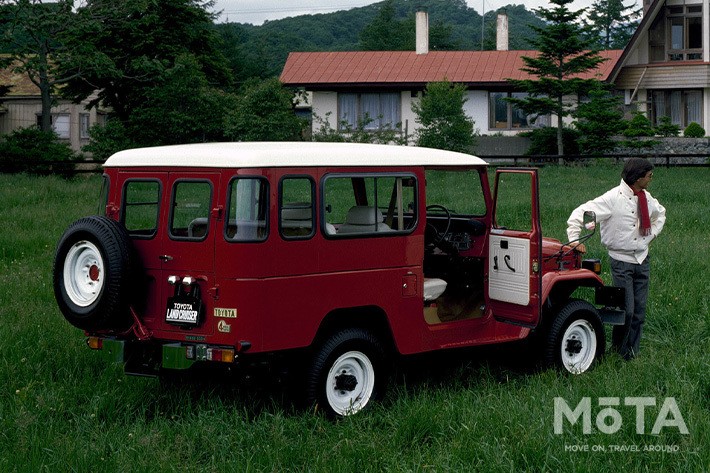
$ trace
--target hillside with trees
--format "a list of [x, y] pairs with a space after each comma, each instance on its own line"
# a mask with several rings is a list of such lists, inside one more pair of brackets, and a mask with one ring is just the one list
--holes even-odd
[[[400, 34], [401, 42], [389, 49], [402, 50], [413, 50], [415, 37], [414, 16], [419, 7], [429, 11], [431, 50], [494, 50], [497, 11], [486, 12], [483, 22], [479, 12], [467, 6], [464, 0], [387, 0], [382, 2], [355, 9], [325, 14], [306, 15], [267, 22], [260, 26], [240, 23], [217, 23], [216, 28], [222, 39], [224, 50], [235, 76], [236, 81], [240, 83], [251, 77], [265, 78], [279, 74], [290, 51], [342, 51], [363, 50], [362, 34], [381, 14], [383, 8], [390, 6], [393, 11], [393, 23], [404, 31]], [[530, 49], [535, 33], [530, 27], [543, 25], [542, 20], [521, 5], [509, 5], [503, 8], [509, 16], [509, 49]], [[483, 44], [481, 30], [484, 25]]]

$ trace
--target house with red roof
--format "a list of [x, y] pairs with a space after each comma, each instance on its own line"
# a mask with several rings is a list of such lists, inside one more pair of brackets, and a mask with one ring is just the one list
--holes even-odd
[[[554, 117], [530, 117], [503, 99], [523, 95], [511, 87], [507, 79], [523, 79], [528, 76], [520, 70], [524, 65], [522, 56], [536, 56], [536, 51], [507, 51], [507, 21], [499, 19], [497, 51], [429, 51], [427, 44], [428, 21], [424, 11], [417, 15], [417, 51], [339, 52], [294, 52], [289, 55], [280, 79], [287, 86], [301, 88], [310, 94], [313, 115], [322, 119], [327, 117], [332, 128], [343, 122], [353, 125], [365, 115], [379, 118], [370, 124], [371, 128], [396, 126], [409, 137], [417, 127], [411, 106], [421, 95], [428, 82], [445, 80], [465, 84], [468, 90], [464, 110], [475, 122], [481, 135], [513, 135], [540, 125], [556, 124]], [[655, 125], [665, 116], [682, 128], [695, 121], [708, 130], [710, 110], [710, 0], [644, 0], [644, 16], [639, 27], [625, 49], [600, 52], [606, 61], [588, 75], [613, 84], [624, 99], [627, 111], [643, 111]]]
[[[309, 93], [313, 116], [328, 121], [332, 129], [344, 122], [353, 126], [367, 114], [374, 121], [367, 126], [372, 129], [384, 127], [398, 127], [406, 136], [411, 136], [417, 126], [411, 103], [419, 100], [428, 82], [446, 80], [467, 85], [465, 113], [475, 121], [475, 126], [482, 135], [513, 135], [537, 126], [551, 125], [550, 117], [532, 117], [503, 99], [525, 95], [512, 87], [506, 79], [523, 79], [531, 77], [520, 69], [524, 66], [523, 56], [535, 57], [536, 51], [507, 51], [507, 33], [499, 20], [499, 46], [497, 51], [429, 51], [426, 36], [428, 28], [427, 12], [417, 12], [417, 51], [317, 52], [291, 52], [280, 77], [283, 85], [301, 88]], [[606, 60], [596, 70], [584, 75], [606, 81], [622, 53], [621, 49], [600, 52]], [[314, 122], [314, 132], [319, 124]]]

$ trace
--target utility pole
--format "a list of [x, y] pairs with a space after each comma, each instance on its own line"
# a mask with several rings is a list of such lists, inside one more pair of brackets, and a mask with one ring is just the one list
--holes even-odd
[[482, 52], [484, 48], [484, 31], [485, 31], [484, 27], [485, 7], [485, 0], [482, 0], [482, 10], [481, 17], [482, 15], [481, 32], [481, 44], [480, 48]]

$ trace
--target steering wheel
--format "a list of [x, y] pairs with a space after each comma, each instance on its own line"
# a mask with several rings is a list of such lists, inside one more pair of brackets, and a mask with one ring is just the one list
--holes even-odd
[[433, 224], [427, 221], [426, 226], [426, 233], [432, 235], [429, 237], [434, 239], [429, 243], [434, 247], [438, 247], [444, 240], [450, 228], [452, 218], [449, 210], [445, 206], [437, 204], [433, 204], [426, 207], [427, 215], [430, 210], [437, 210], [441, 211], [445, 214], [446, 218], [446, 223], [445, 230], [440, 233]]

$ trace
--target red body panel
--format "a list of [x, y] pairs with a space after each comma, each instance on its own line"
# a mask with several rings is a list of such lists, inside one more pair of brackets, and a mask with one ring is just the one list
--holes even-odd
[[[364, 307], [377, 309], [365, 312], [385, 314], [397, 351], [408, 354], [447, 348], [494, 343], [524, 338], [538, 321], [541, 305], [556, 280], [582, 277], [597, 282], [598, 277], [584, 270], [542, 275], [543, 269], [530, 269], [530, 303], [526, 306], [491, 301], [488, 296], [488, 249], [493, 201], [483, 167], [483, 191], [488, 212], [479, 220], [486, 225], [485, 234], [474, 236], [472, 245], [460, 256], [483, 261], [485, 288], [485, 307], [480, 316], [463, 320], [430, 324], [425, 320], [423, 299], [426, 211], [424, 167], [400, 169], [389, 168], [319, 168], [179, 169], [106, 169], [111, 183], [108, 206], [121, 209], [122, 191], [127, 180], [144, 178], [159, 179], [162, 184], [161, 207], [157, 234], [153, 238], [133, 240], [146, 274], [146, 305], [136, 308], [143, 323], [157, 340], [236, 346], [245, 341], [250, 343], [250, 353], [267, 352], [310, 346], [326, 316], [337, 310]], [[279, 233], [279, 181], [286, 176], [311, 176], [319, 189], [325, 174], [334, 173], [408, 173], [417, 177], [418, 225], [408, 234], [331, 239], [325, 234], [321, 214], [316, 215], [316, 232], [310, 239], [286, 240]], [[260, 242], [230, 242], [225, 237], [224, 209], [228, 206], [227, 185], [236, 175], [264, 177], [269, 183], [268, 239]], [[201, 241], [176, 241], [168, 235], [170, 194], [177, 179], [189, 179], [210, 182], [213, 188], [207, 238]], [[198, 278], [205, 309], [205, 322], [197, 327], [186, 329], [165, 323], [166, 302], [176, 289], [167, 282], [169, 276]], [[540, 266], [541, 242], [536, 194], [533, 232], [521, 235], [511, 231], [507, 235], [531, 240], [532, 258]], [[321, 209], [321, 192], [315, 192], [315, 209]], [[502, 322], [504, 319], [523, 322], [528, 327]]]

